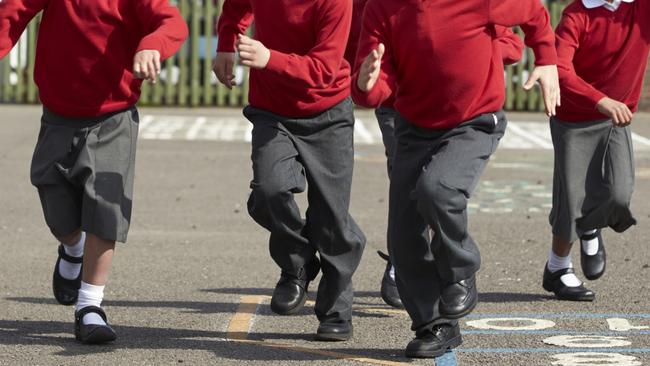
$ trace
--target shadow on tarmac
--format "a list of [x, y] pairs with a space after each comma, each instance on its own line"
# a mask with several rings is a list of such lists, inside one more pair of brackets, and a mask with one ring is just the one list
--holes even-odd
[[[232, 314], [243, 311], [238, 309], [240, 304], [236, 303], [204, 302], [180, 301], [139, 301], [119, 300], [115, 301], [107, 300], [102, 303], [108, 307], [147, 308], [156, 308], [185, 309], [184, 313], [209, 314], [228, 313]], [[23, 303], [43, 305], [54, 305], [58, 306], [58, 302], [51, 298], [23, 297], [7, 297], [6, 300]], [[366, 318], [390, 318], [391, 314], [369, 313], [353, 309], [353, 317]], [[268, 304], [260, 304], [256, 313], [265, 316], [274, 316]], [[313, 308], [310, 306], [306, 306], [295, 316], [308, 316], [313, 315]], [[203, 290], [201, 291], [217, 292], [218, 290]], [[362, 305], [357, 303], [355, 301], [355, 305]], [[249, 295], [254, 293], [244, 293]], [[378, 304], [370, 304], [375, 306]], [[262, 289], [255, 289], [261, 291]]]
[[[105, 345], [83, 345], [73, 340], [73, 322], [18, 320], [0, 320], [0, 344], [57, 347], [61, 349], [52, 355], [70, 357], [114, 352], [120, 350], [192, 350], [213, 352], [216, 357], [244, 361], [292, 361], [329, 360], [333, 357], [304, 353], [287, 349], [279, 349], [262, 346], [258, 344], [233, 341], [227, 340], [224, 332], [166, 328], [136, 327], [113, 325], [119, 337], [116, 342]], [[337, 352], [354, 355], [390, 359], [401, 356], [402, 350], [390, 349], [324, 348], [329, 352]], [[313, 335], [305, 334], [254, 333], [254, 340], [311, 340]], [[323, 344], [314, 342], [315, 345]]]
[[479, 303], [501, 303], [524, 302], [534, 302], [554, 300], [554, 297], [550, 295], [534, 293], [523, 293], [501, 292], [479, 292]]

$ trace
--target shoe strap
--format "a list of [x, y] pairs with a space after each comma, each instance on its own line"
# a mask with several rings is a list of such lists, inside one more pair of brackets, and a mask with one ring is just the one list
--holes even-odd
[[379, 250], [378, 249], [377, 253], [381, 258], [388, 262], [390, 262], [390, 258], [388, 254], [386, 254], [383, 252]]
[[66, 253], [63, 245], [61, 244], [58, 249], [58, 254], [60, 258], [70, 263], [77, 264], [82, 264], [83, 262], [83, 257], [75, 257], [71, 256]]
[[94, 313], [98, 314], [107, 324], [107, 317], [104, 311], [100, 307], [92, 306], [88, 306], [79, 310], [75, 313], [75, 317], [76, 317], [78, 321], [82, 321], [83, 317], [88, 314], [90, 313]]
[[585, 234], [580, 237], [581, 240], [587, 241], [595, 239], [600, 235], [600, 230], [595, 230], [597, 231], [591, 234]]
[[566, 268], [559, 270], [551, 273], [554, 278], [560, 279], [560, 277], [566, 274], [574, 274], [575, 272], [573, 268]]

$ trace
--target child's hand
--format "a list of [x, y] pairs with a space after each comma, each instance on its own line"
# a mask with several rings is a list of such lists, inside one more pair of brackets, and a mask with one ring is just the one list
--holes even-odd
[[597, 102], [597, 108], [599, 112], [609, 117], [613, 120], [614, 125], [618, 127], [623, 127], [627, 126], [631, 123], [633, 118], [633, 114], [630, 110], [626, 104], [620, 102], [610, 98], [606, 97]]
[[379, 76], [381, 68], [381, 61], [385, 51], [385, 47], [383, 44], [379, 44], [376, 50], [374, 50], [369, 54], [361, 65], [357, 81], [357, 85], [360, 90], [366, 92], [370, 91], [375, 85]]
[[536, 82], [540, 83], [546, 108], [546, 112], [549, 117], [556, 115], [556, 107], [561, 105], [560, 89], [559, 84], [558, 70], [556, 65], [549, 65], [545, 66], [536, 66], [525, 85], [522, 87], [526, 90], [532, 89]]
[[213, 66], [213, 70], [218, 80], [229, 89], [231, 89], [236, 85], [235, 80], [235, 76], [233, 71], [236, 58], [235, 53], [229, 52], [218, 52]]
[[263, 45], [262, 43], [247, 36], [240, 34], [237, 39], [236, 46], [239, 53], [240, 61], [242, 65], [258, 69], [262, 69], [266, 67], [270, 58], [270, 50]]
[[157, 82], [157, 77], [161, 71], [161, 56], [159, 51], [155, 50], [143, 50], [136, 53], [133, 66], [134, 76], [139, 79], [144, 79], [149, 81], [153, 84]]

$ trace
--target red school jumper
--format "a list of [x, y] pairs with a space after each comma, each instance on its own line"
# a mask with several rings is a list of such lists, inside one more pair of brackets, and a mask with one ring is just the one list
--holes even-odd
[[176, 7], [169, 5], [169, 0], [94, 0], [90, 1], [72, 0], [61, 1], [47, 0], [2, 0], [0, 4], [0, 58], [5, 56], [17, 42], [30, 20], [43, 9], [43, 15], [38, 35], [34, 79], [39, 88], [40, 99], [45, 107], [57, 114], [68, 117], [94, 117], [128, 108], [138, 102], [142, 81], [134, 78], [132, 69], [134, 55], [141, 50], [158, 50], [164, 60], [178, 51], [188, 34], [187, 26]]
[[558, 119], [569, 122], [581, 122], [608, 119], [598, 111], [596, 105], [601, 99], [608, 97], [627, 105], [633, 113], [637, 111], [650, 49], [650, 0], [637, 0], [631, 3], [622, 2], [617, 10], [612, 12], [604, 7], [587, 9], [580, 0], [576, 0], [566, 8], [556, 32], [556, 41], [562, 98], [562, 104], [557, 111]]
[[249, 103], [254, 107], [272, 112], [285, 117], [303, 118], [316, 115], [338, 104], [350, 95], [350, 65], [343, 58], [349, 34], [352, 12], [352, 2], [348, 0], [318, 0], [306, 1], [284, 0], [226, 0], [217, 27], [219, 38], [217, 52], [234, 52], [237, 35], [244, 33], [255, 18], [255, 38], [272, 51], [269, 62], [265, 69], [250, 69]]
[[534, 50], [536, 56], [535, 65], [553, 65], [557, 63], [553, 31], [550, 25], [549, 16], [539, 0], [369, 0], [366, 6], [356, 65], [360, 65], [365, 57], [382, 42], [387, 48], [382, 62], [382, 70], [379, 81], [369, 93], [363, 93], [353, 82], [353, 97], [358, 104], [369, 107], [378, 106], [392, 94], [393, 86], [397, 86], [395, 107], [405, 119], [420, 127], [432, 129], [450, 129], [481, 114], [501, 110], [505, 99], [505, 89], [502, 54], [496, 50], [491, 26], [496, 25], [507, 27], [520, 25], [526, 34], [525, 43]]

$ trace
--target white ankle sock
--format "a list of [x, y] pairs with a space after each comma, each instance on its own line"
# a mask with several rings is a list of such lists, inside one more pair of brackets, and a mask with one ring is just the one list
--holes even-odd
[[[571, 256], [562, 257], [558, 256], [551, 250], [549, 253], [548, 263], [547, 266], [550, 272], [554, 273], [560, 270], [569, 268], [573, 268], [571, 260]], [[582, 283], [575, 274], [566, 274], [560, 277], [563, 284], [568, 287], [576, 287], [581, 285]]]
[[395, 281], [395, 269], [394, 265], [392, 265], [390, 270], [389, 273], [390, 278], [394, 281]]
[[[76, 306], [77, 311], [89, 306], [93, 306], [100, 307], [103, 299], [105, 286], [96, 286], [82, 281]], [[83, 324], [87, 325], [89, 324], [106, 325], [106, 323], [99, 314], [93, 313], [89, 313], [84, 316], [82, 320]]]
[[[599, 247], [599, 242], [598, 237], [596, 237], [590, 240], [581, 240], [581, 244], [583, 249], [587, 255], [593, 255], [597, 254]], [[594, 230], [588, 231], [583, 234], [587, 235], [590, 235], [595, 234], [597, 230], [595, 228]]]
[[[63, 259], [59, 263], [59, 272], [63, 278], [70, 280], [76, 279], [79, 275], [82, 265], [81, 263], [71, 263]], [[83, 256], [86, 235], [85, 232], [81, 232], [80, 240], [74, 245], [69, 245], [62, 243], [65, 253], [70, 256], [79, 258]]]

